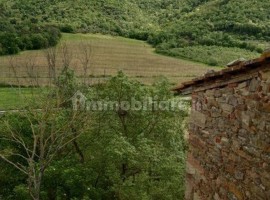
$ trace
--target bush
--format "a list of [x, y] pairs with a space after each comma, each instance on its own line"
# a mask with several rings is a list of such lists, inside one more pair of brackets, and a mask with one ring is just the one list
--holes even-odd
[[19, 185], [14, 188], [14, 192], [16, 199], [18, 199], [31, 200], [31, 197], [30, 199], [28, 189], [26, 185], [21, 185], [23, 184]]
[[212, 66], [218, 66], [218, 61], [216, 59], [212, 58], [210, 58], [208, 62], [209, 65]]
[[22, 36], [20, 45], [19, 46], [20, 50], [29, 50], [33, 49], [33, 46], [31, 38], [27, 35], [23, 35], [25, 36]]
[[19, 37], [14, 33], [4, 33], [0, 34], [0, 40], [2, 55], [7, 54], [15, 54], [19, 52], [19, 48], [18, 45], [20, 42]]
[[33, 49], [36, 50], [44, 48], [48, 46], [48, 41], [43, 35], [38, 33], [39, 34], [34, 34], [31, 36], [32, 46], [33, 44]]
[[133, 39], [143, 40], [144, 41], [148, 40], [149, 34], [149, 33], [145, 31], [141, 31], [135, 30], [136, 31], [132, 31], [129, 33], [129, 37]]
[[61, 27], [60, 28], [61, 32], [68, 33], [75, 33], [75, 32], [74, 28], [70, 25], [65, 25]]
[[32, 50], [32, 49], [36, 50], [50, 46], [55, 46], [61, 38], [61, 34], [60, 30], [56, 27], [52, 26], [46, 26], [42, 27], [38, 25], [34, 24], [25, 23], [12, 25], [10, 24], [0, 24], [0, 55], [16, 54], [21, 50]]
[[55, 46], [57, 44], [61, 37], [61, 33], [59, 29], [55, 27], [48, 27], [46, 28], [47, 32], [48, 33], [44, 33], [45, 37], [46, 37], [48, 42], [48, 46]]

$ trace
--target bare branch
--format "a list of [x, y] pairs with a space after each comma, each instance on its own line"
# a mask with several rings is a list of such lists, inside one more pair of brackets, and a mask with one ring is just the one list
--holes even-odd
[[64, 43], [61, 45], [62, 61], [63, 67], [63, 71], [64, 71], [69, 68], [72, 60], [72, 53], [69, 48], [67, 44], [68, 43]]
[[20, 171], [27, 175], [28, 175], [27, 171], [22, 168], [17, 164], [4, 157], [4, 156], [0, 154], [0, 158], [2, 158], [2, 159], [16, 168]]
[[55, 81], [56, 81], [56, 64], [57, 54], [56, 47], [51, 47], [53, 48], [49, 48], [45, 50], [45, 56], [47, 61], [48, 67], [48, 74], [50, 82], [51, 85], [52, 80]]
[[9, 59], [9, 65], [14, 77], [15, 78], [16, 78], [17, 85], [21, 86], [20, 85], [20, 82], [17, 71], [18, 65], [18, 60], [16, 56], [14, 55], [12, 55], [8, 57]]
[[86, 84], [90, 84], [87, 82], [89, 75], [89, 69], [91, 66], [91, 62], [93, 55], [92, 47], [90, 43], [84, 43], [81, 41], [80, 47], [81, 55], [79, 59], [81, 63], [83, 70], [83, 83]]
[[9, 130], [11, 134], [11, 136], [13, 139], [15, 141], [23, 147], [28, 156], [29, 158], [30, 156], [29, 152], [30, 152], [32, 151], [28, 148], [27, 147], [22, 137], [21, 137], [14, 132], [7, 121], [4, 122], [6, 126]]

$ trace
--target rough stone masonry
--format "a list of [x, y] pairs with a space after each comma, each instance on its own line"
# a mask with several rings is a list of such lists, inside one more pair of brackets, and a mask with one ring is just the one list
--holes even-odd
[[221, 71], [212, 73], [183, 84], [174, 89], [179, 93], [186, 94], [192, 94], [192, 108], [189, 126], [189, 151], [187, 164], [186, 187], [186, 199], [191, 200], [195, 199], [224, 200], [265, 200], [270, 199], [270, 88], [270, 58], [269, 53], [264, 53], [261, 58], [249, 61], [242, 61], [235, 66], [231, 66]]

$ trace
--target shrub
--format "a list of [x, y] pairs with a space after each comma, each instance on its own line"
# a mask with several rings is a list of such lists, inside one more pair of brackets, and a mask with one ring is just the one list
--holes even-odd
[[47, 47], [48, 45], [48, 41], [43, 35], [38, 33], [39, 34], [34, 34], [31, 36], [32, 46], [33, 44], [33, 49], [36, 50]]
[[75, 32], [74, 28], [70, 25], [62, 25], [64, 26], [60, 27], [61, 32], [68, 33], [75, 33]]
[[29, 50], [33, 49], [33, 46], [31, 38], [27, 35], [25, 35], [21, 37], [21, 42], [19, 46], [20, 49], [23, 50]]
[[218, 66], [218, 61], [216, 59], [212, 58], [210, 58], [208, 62], [209, 65], [212, 66]]
[[57, 44], [61, 37], [61, 33], [59, 29], [55, 27], [48, 27], [46, 28], [47, 32], [47, 33], [44, 34], [47, 39], [48, 43], [48, 46], [55, 46]]
[[135, 31], [131, 31], [129, 34], [129, 37], [135, 39], [146, 41], [148, 39], [149, 35], [149, 33], [145, 31], [133, 30]]
[[1, 34], [0, 35], [0, 42], [2, 50], [2, 54], [15, 54], [19, 52], [19, 48], [18, 45], [20, 41], [19, 42], [19, 37], [14, 33], [3, 33]]

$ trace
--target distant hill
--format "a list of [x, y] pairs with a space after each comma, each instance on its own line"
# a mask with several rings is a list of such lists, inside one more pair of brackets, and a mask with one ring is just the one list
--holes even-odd
[[32, 31], [39, 33], [36, 27], [41, 27], [40, 29], [45, 30], [48, 26], [57, 27], [63, 32], [99, 33], [116, 35], [148, 41], [151, 44], [156, 47], [157, 52], [177, 57], [181, 57], [206, 63], [212, 65], [223, 65], [230, 60], [225, 58], [234, 58], [246, 56], [250, 57], [256, 56], [260, 53], [267, 47], [270, 40], [270, 12], [269, 8], [270, 4], [269, 0], [236, 0], [161, 0], [61, 0], [0, 0], [0, 32], [4, 32], [9, 29], [15, 28], [19, 33]]

